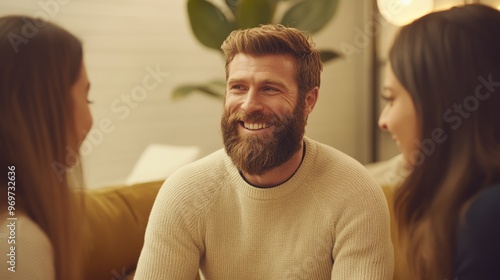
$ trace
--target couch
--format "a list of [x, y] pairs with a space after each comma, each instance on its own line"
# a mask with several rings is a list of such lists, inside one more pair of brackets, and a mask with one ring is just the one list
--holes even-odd
[[[154, 201], [163, 181], [157, 181], [127, 186], [117, 186], [85, 191], [84, 199], [87, 216], [84, 223], [84, 257], [83, 255], [85, 279], [100, 280], [125, 280], [135, 269], [143, 243], [145, 230], [150, 212]], [[391, 217], [391, 231], [395, 254], [395, 265], [394, 280], [404, 280], [409, 279], [408, 267], [405, 263], [399, 248], [398, 236], [392, 207], [395, 189], [404, 176], [400, 171], [401, 158], [397, 157], [388, 161], [375, 164], [367, 165], [368, 170], [372, 173], [379, 183], [387, 199]]]
[[125, 280], [129, 274], [134, 271], [142, 248], [144, 235], [149, 215], [154, 201], [163, 181], [158, 181], [126, 186], [115, 186], [99, 189], [85, 190], [83, 200], [86, 214], [83, 220], [83, 254], [82, 258], [84, 274], [84, 279], [101, 280]]

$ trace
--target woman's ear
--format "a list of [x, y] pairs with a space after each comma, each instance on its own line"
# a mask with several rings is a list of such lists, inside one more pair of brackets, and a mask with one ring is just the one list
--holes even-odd
[[305, 114], [306, 116], [310, 114], [313, 110], [315, 105], [318, 98], [319, 91], [318, 87], [314, 87], [313, 89], [309, 91], [306, 95], [305, 102]]

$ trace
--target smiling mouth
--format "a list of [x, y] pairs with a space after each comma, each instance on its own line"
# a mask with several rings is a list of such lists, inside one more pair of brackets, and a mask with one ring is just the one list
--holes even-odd
[[244, 128], [248, 130], [252, 130], [255, 131], [264, 129], [270, 127], [270, 124], [264, 123], [254, 123], [244, 122], [240, 122], [240, 123]]

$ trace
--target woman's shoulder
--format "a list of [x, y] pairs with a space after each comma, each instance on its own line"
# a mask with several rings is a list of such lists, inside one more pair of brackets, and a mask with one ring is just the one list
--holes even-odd
[[468, 212], [468, 217], [470, 218], [491, 217], [497, 219], [500, 213], [500, 183], [488, 188], [480, 192], [473, 201], [470, 206]]
[[53, 257], [53, 249], [50, 240], [43, 230], [28, 216], [22, 213], [18, 213], [14, 216], [10, 216], [3, 212], [0, 215], [0, 237], [2, 240], [0, 247], [1, 254], [0, 259], [5, 265], [0, 271], [0, 279], [55, 279]]
[[473, 200], [466, 211], [464, 223], [462, 228], [464, 235], [469, 237], [468, 240], [476, 240], [473, 242], [488, 243], [493, 242], [500, 245], [499, 241], [500, 231], [500, 223], [498, 223], [498, 217], [500, 217], [500, 184], [496, 184], [481, 191]]
[[497, 222], [500, 215], [500, 185], [494, 185], [480, 192], [474, 199], [467, 210], [465, 220], [460, 228], [458, 236], [455, 264], [455, 275], [456, 279], [498, 279], [500, 263], [500, 223]]

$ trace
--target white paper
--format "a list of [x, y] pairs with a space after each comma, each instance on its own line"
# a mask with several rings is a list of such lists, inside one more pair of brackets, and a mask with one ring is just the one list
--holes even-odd
[[196, 146], [175, 146], [159, 144], [150, 144], [142, 154], [125, 182], [128, 185], [145, 182], [164, 180], [176, 170], [181, 167], [197, 159], [200, 153], [200, 148]]

